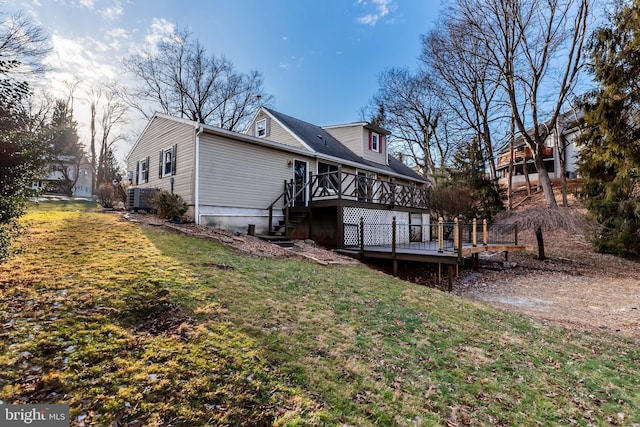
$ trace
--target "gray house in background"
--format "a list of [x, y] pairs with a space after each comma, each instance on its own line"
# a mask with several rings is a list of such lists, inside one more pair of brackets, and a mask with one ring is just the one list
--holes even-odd
[[[577, 178], [577, 161], [580, 147], [576, 145], [575, 141], [581, 134], [581, 126], [582, 112], [569, 111], [559, 116], [555, 128], [546, 129], [547, 133], [543, 149], [543, 162], [551, 179], [558, 179], [562, 177], [561, 155], [565, 158], [566, 178]], [[497, 172], [499, 183], [508, 188], [508, 172], [510, 164], [513, 158], [513, 166], [512, 189], [517, 190], [526, 184], [525, 172], [527, 172], [532, 183], [536, 184], [538, 180], [538, 175], [530, 149], [526, 146], [525, 139], [521, 135], [515, 140], [513, 150], [511, 150], [509, 142], [498, 151]], [[545, 122], [542, 127], [548, 126]]]
[[399, 222], [412, 225], [412, 239], [422, 239], [429, 223], [428, 196], [428, 183], [411, 169], [387, 153], [388, 131], [365, 122], [319, 127], [262, 106], [244, 133], [233, 132], [184, 119], [158, 113], [153, 116], [126, 157], [131, 188], [161, 188], [181, 195], [189, 206], [188, 214], [196, 223], [245, 233], [252, 224], [257, 234], [284, 234], [293, 238], [310, 238], [325, 245], [340, 247], [355, 243], [360, 217], [367, 223], [391, 224], [393, 216]]

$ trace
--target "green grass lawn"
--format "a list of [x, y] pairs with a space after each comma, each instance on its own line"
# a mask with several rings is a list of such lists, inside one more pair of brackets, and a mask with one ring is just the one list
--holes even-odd
[[0, 399], [5, 403], [70, 403], [74, 424], [101, 425], [353, 425], [630, 425], [640, 422], [640, 355], [637, 342], [617, 336], [595, 335], [552, 327], [378, 273], [362, 266], [326, 267], [294, 259], [264, 259], [241, 255], [217, 243], [183, 236], [157, 227], [142, 227], [121, 220], [117, 214], [97, 212], [92, 204], [48, 204], [33, 206], [23, 220], [29, 231], [19, 242], [21, 252], [0, 268]]

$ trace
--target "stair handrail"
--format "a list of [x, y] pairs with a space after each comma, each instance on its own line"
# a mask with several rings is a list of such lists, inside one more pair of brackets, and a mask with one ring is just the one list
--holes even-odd
[[[273, 228], [273, 208], [280, 199], [284, 197], [285, 201], [282, 207], [283, 211], [287, 209], [292, 206], [296, 199], [311, 183], [311, 178], [296, 192], [292, 194], [292, 189], [294, 188], [294, 184], [293, 179], [289, 181], [284, 180], [284, 185], [285, 189], [267, 208], [269, 212], [269, 218], [268, 229], [270, 232]], [[287, 226], [285, 217], [285, 228]], [[288, 200], [286, 196], [290, 196]]]

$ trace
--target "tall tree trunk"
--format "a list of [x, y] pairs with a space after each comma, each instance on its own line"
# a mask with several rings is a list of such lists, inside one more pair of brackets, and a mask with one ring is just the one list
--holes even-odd
[[568, 207], [568, 198], [567, 191], [568, 193], [567, 182], [567, 172], [566, 151], [567, 145], [566, 140], [563, 134], [561, 129], [558, 129], [557, 138], [558, 136], [558, 150], [557, 154], [559, 161], [560, 165], [561, 179], [561, 183], [562, 201], [563, 207]]
[[528, 171], [526, 154], [525, 157], [523, 161], [523, 171], [525, 179], [526, 185], [527, 196], [531, 196], [531, 184], [529, 175]]
[[542, 228], [538, 226], [535, 231], [538, 249], [538, 259], [540, 260], [544, 260], [546, 259], [544, 247], [543, 235]]
[[[549, 175], [545, 167], [541, 151], [540, 154], [535, 157], [536, 168], [538, 173], [538, 184], [542, 189], [545, 197], [545, 201], [548, 207], [552, 208], [558, 206], [551, 183]], [[542, 149], [540, 146], [540, 152]]]
[[511, 122], [511, 126], [510, 133], [511, 131], [510, 146], [510, 152], [508, 172], [508, 208], [510, 211], [513, 207], [513, 183], [514, 161], [515, 137], [515, 125], [514, 120], [512, 115]]
[[95, 193], [97, 186], [97, 168], [96, 145], [95, 137], [96, 135], [96, 128], [95, 124], [96, 108], [95, 101], [92, 101], [90, 107], [90, 112], [91, 116], [90, 125], [91, 139], [90, 144], [91, 164], [93, 169], [92, 182], [92, 194]]

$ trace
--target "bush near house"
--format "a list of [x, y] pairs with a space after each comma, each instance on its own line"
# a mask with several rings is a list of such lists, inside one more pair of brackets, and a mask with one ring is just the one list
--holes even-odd
[[182, 217], [187, 211], [188, 207], [181, 196], [162, 189], [149, 201], [160, 218], [168, 218], [170, 219]]

